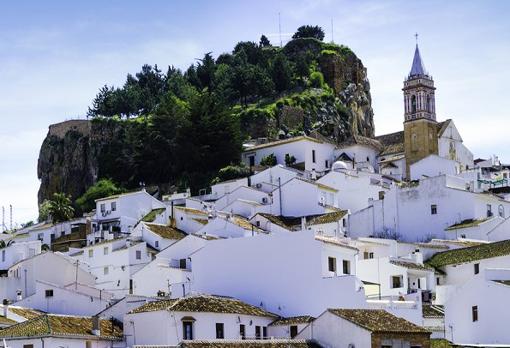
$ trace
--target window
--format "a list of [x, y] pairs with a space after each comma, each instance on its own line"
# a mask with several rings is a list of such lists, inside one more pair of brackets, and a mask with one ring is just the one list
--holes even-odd
[[140, 250], [136, 250], [136, 254], [134, 255], [136, 255], [136, 259], [139, 260], [141, 259], [141, 252]]
[[267, 327], [264, 326], [262, 329], [263, 331], [263, 338], [267, 338], [268, 337], [267, 332]]
[[44, 236], [44, 234], [43, 233], [39, 233], [37, 239], [41, 241], [42, 242], [43, 242]]
[[421, 280], [419, 277], [417, 280], [417, 288], [420, 289], [421, 289]]
[[342, 219], [342, 227], [344, 227], [345, 229], [346, 225], [346, 219]]
[[493, 213], [492, 212], [492, 208], [491, 204], [487, 204], [487, 217], [492, 217]]
[[53, 297], [53, 289], [49, 289], [45, 290], [45, 296], [46, 298]]
[[56, 238], [55, 239], [55, 234], [50, 234], [50, 241], [53, 242], [54, 242]]
[[249, 166], [252, 167], [255, 165], [255, 156], [249, 156]]
[[328, 257], [328, 270], [331, 272], [336, 272], [336, 258], [332, 257]]
[[312, 162], [315, 163], [316, 163], [316, 157], [315, 150], [312, 150]]
[[325, 160], [325, 168], [329, 168], [329, 161], [327, 160]]
[[436, 285], [440, 285], [440, 278], [438, 277], [436, 277]]
[[108, 255], [109, 250], [108, 247], [104, 247], [103, 251], [104, 253], [104, 255]]
[[183, 321], [183, 339], [186, 340], [193, 340], [193, 322], [191, 321]]
[[25, 344], [24, 343], [23, 348], [34, 348], [34, 345], [32, 344]]
[[242, 325], [239, 325], [239, 336], [241, 336], [241, 338], [243, 341], [246, 337], [246, 326], [244, 324], [240, 324]]
[[416, 107], [417, 109], [416, 101], [416, 97], [417, 96], [413, 95], [411, 97], [411, 113], [416, 113]]
[[88, 257], [91, 258], [93, 257], [94, 251], [93, 249], [89, 249], [88, 252]]
[[111, 202], [111, 211], [116, 211], [116, 202]]
[[437, 206], [436, 204], [432, 204], [431, 207], [431, 215], [436, 215], [437, 213]]
[[222, 323], [216, 323], [216, 338], [219, 339], [224, 339], [224, 324]]
[[2, 262], [5, 262], [6, 258], [6, 251], [4, 250], [2, 250]]
[[343, 270], [343, 274], [350, 274], [350, 261], [348, 260], [343, 260], [342, 262]]
[[475, 263], [474, 266], [474, 274], [479, 274], [479, 263]]
[[474, 322], [478, 321], [478, 306], [472, 306], [472, 321]]
[[133, 294], [133, 287], [134, 289], [133, 279], [129, 279], [129, 294]]
[[155, 241], [155, 248], [159, 248], [159, 241]]
[[255, 326], [255, 339], [260, 339], [261, 337], [261, 327], [259, 326]]
[[297, 336], [298, 332], [298, 326], [296, 325], [291, 325], [290, 328], [290, 337], [293, 338], [296, 336]]
[[186, 269], [186, 259], [184, 258], [185, 259], [180, 259], [179, 262], [179, 268], [182, 269]]
[[403, 286], [403, 277], [402, 275], [398, 275], [396, 276], [392, 276], [391, 279], [391, 288], [402, 288]]
[[106, 208], [105, 210], [105, 205], [103, 202], [100, 206], [100, 210], [102, 213], [105, 212]]
[[103, 270], [104, 275], [108, 275], [109, 273], [109, 267], [107, 266], [105, 266]]
[[239, 331], [239, 332], [241, 339], [245, 339], [246, 335], [246, 329], [244, 324], [240, 324]]

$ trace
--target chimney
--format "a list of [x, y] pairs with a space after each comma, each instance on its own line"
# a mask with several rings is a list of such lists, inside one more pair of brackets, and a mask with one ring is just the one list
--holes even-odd
[[306, 230], [306, 218], [307, 217], [303, 216], [301, 218], [301, 230], [304, 231]]
[[9, 300], [7, 299], [3, 299], [3, 315], [6, 319], [7, 318], [8, 310]]
[[92, 317], [92, 334], [96, 336], [100, 336], [100, 320], [99, 316], [96, 315]]

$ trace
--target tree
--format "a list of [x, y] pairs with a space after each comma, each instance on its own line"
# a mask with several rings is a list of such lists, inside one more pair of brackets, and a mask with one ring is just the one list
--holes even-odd
[[309, 82], [311, 87], [318, 88], [322, 88], [324, 85], [324, 78], [322, 73], [318, 71], [315, 71], [310, 74], [310, 78]]
[[296, 32], [292, 37], [293, 39], [304, 38], [314, 38], [321, 41], [324, 39], [325, 34], [322, 28], [318, 26], [304, 25], [300, 27], [299, 27]]
[[205, 54], [204, 58], [200, 60], [198, 65], [196, 69], [197, 77], [200, 82], [202, 88], [208, 88], [210, 92], [213, 87], [214, 76], [216, 67], [214, 59], [213, 59], [210, 51], [209, 53]]
[[50, 207], [50, 200], [46, 199], [39, 205], [39, 213], [38, 222], [41, 222], [48, 221], [50, 216], [49, 217], [50, 211], [49, 213]]
[[51, 217], [52, 223], [56, 224], [57, 223], [69, 220], [74, 216], [74, 209], [72, 206], [70, 197], [64, 193], [54, 193], [50, 201], [48, 211]]
[[277, 160], [275, 155], [272, 153], [266, 156], [261, 159], [260, 164], [262, 166], [274, 166], [277, 164]]
[[246, 177], [250, 175], [250, 170], [247, 166], [243, 164], [237, 165], [230, 165], [220, 169], [216, 177], [213, 179], [212, 184], [214, 184], [230, 180]]
[[270, 47], [271, 45], [271, 44], [268, 38], [264, 35], [262, 35], [259, 42], [259, 46], [262, 47]]
[[289, 63], [287, 59], [284, 55], [280, 53], [276, 56], [271, 65], [271, 72], [272, 80], [274, 84], [276, 91], [280, 93], [286, 90], [290, 87], [292, 75], [292, 71]]
[[88, 188], [86, 192], [80, 197], [76, 200], [76, 204], [79, 209], [83, 212], [89, 212], [95, 208], [95, 200], [124, 192], [122, 188], [117, 186], [112, 180], [108, 179], [101, 179], [92, 186]]
[[292, 155], [286, 154], [285, 157], [285, 162], [286, 166], [291, 166], [296, 163], [296, 158]]
[[110, 87], [105, 84], [99, 91], [95, 98], [93, 99], [92, 103], [92, 107], [89, 107], [88, 110], [87, 115], [93, 117], [102, 116], [106, 117], [110, 117], [115, 115], [114, 104], [114, 95], [115, 89], [112, 87]]

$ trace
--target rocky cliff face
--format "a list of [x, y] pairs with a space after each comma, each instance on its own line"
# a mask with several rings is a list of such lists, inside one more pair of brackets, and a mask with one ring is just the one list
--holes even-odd
[[[340, 142], [354, 134], [370, 137], [374, 136], [373, 112], [371, 105], [370, 87], [366, 69], [356, 55], [348, 50], [340, 53], [327, 53], [315, 42], [301, 42], [299, 49], [303, 50], [303, 44], [318, 57], [318, 68], [323, 73], [325, 82], [334, 90], [333, 94], [320, 89], [312, 89], [274, 103], [273, 109], [255, 108], [252, 113], [241, 114], [241, 128], [246, 136], [272, 138], [291, 136], [311, 130], [315, 130], [335, 141]], [[138, 182], [130, 172], [130, 155], [126, 148], [126, 137], [132, 142], [133, 132], [128, 135], [126, 122], [73, 120], [51, 125], [48, 134], [41, 147], [38, 164], [38, 176], [41, 182], [38, 197], [40, 203], [49, 198], [56, 192], [65, 192], [75, 199], [83, 194], [87, 188], [103, 177], [109, 177], [119, 182]], [[298, 52], [298, 48], [287, 45], [284, 50], [289, 57]], [[150, 183], [145, 184], [157, 184], [160, 188], [169, 186], [174, 183]], [[143, 143], [143, 138], [137, 142]]]

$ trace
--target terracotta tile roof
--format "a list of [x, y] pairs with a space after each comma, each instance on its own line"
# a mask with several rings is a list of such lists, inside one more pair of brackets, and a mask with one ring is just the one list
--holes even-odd
[[328, 311], [335, 315], [351, 322], [374, 333], [417, 333], [430, 334], [429, 331], [402, 318], [395, 316], [384, 310], [374, 309], [328, 309]]
[[434, 271], [434, 269], [430, 267], [417, 263], [410, 261], [394, 260], [390, 260], [390, 263], [398, 266], [416, 270], [429, 271]]
[[489, 220], [489, 218], [485, 218], [481, 219], [467, 219], [453, 225], [449, 226], [446, 230], [454, 230], [466, 228], [475, 227]]
[[379, 155], [386, 155], [404, 152], [404, 131], [400, 131], [375, 137], [375, 139], [379, 141], [382, 145], [383, 149]]
[[502, 241], [484, 244], [463, 248], [455, 249], [437, 253], [430, 258], [427, 263], [435, 268], [442, 267], [449, 265], [453, 265], [470, 262], [496, 257], [510, 255], [510, 240], [504, 240]]
[[339, 148], [346, 147], [354, 145], [362, 145], [371, 147], [379, 151], [383, 150], [383, 144], [382, 146], [381, 142], [376, 139], [366, 137], [359, 135], [353, 135], [348, 139], [338, 145]]
[[179, 240], [183, 238], [187, 235], [186, 233], [176, 228], [169, 226], [158, 224], [145, 223], [145, 225], [149, 230], [163, 238], [168, 239], [175, 240]]
[[267, 340], [201, 340], [185, 341], [180, 344], [179, 348], [233, 348], [237, 347], [254, 348], [258, 347], [273, 348], [319, 348], [322, 346], [311, 340], [285, 339], [269, 339]]
[[152, 210], [141, 219], [141, 221], [146, 222], [153, 222], [156, 218], [159, 215], [166, 211], [166, 208], [158, 208]]
[[273, 215], [268, 213], [259, 213], [257, 214], [265, 218], [271, 222], [281, 227], [288, 229], [293, 229], [301, 226], [301, 218], [299, 217], [290, 217]]
[[276, 315], [268, 312], [258, 307], [253, 306], [233, 298], [208, 295], [196, 295], [198, 296], [193, 296], [176, 299], [171, 299], [147, 303], [131, 311], [131, 314], [137, 313], [166, 310], [166, 311], [189, 312], [229, 313], [230, 314], [241, 314], [266, 317], [275, 317]]
[[248, 230], [258, 232], [266, 232], [252, 224], [251, 223], [248, 219], [239, 215], [234, 215], [232, 216], [227, 216], [226, 219], [236, 225], [246, 230]]
[[[91, 317], [70, 316], [50, 314], [45, 314], [21, 323], [16, 324], [0, 331], [0, 337], [36, 337], [53, 336], [68, 337], [72, 336], [85, 337], [99, 337], [92, 334], [92, 328], [93, 326]], [[110, 340], [120, 340], [123, 336], [123, 331], [119, 326], [107, 320], [100, 320], [100, 338]]]
[[43, 312], [34, 309], [21, 307], [17, 307], [9, 306], [8, 309], [11, 312], [15, 314], [28, 320], [38, 317], [44, 314]]
[[205, 211], [199, 210], [200, 209], [190, 208], [188, 207], [176, 206], [175, 209], [181, 210], [187, 213], [200, 215], [204, 215], [206, 216], [209, 214]]
[[318, 143], [323, 143], [323, 141], [307, 136], [296, 136], [298, 137], [293, 137], [291, 138], [274, 141], [266, 143], [248, 147], [245, 148], [244, 152], [249, 152], [255, 150], [277, 146], [285, 144], [299, 141], [306, 140]]
[[305, 324], [312, 322], [315, 318], [311, 316], [293, 316], [295, 317], [280, 318], [272, 322], [269, 326], [284, 326], [288, 325]]
[[313, 218], [308, 222], [309, 225], [313, 225], [330, 223], [339, 221], [341, 219], [347, 214], [347, 210], [341, 210], [337, 211], [320, 215]]
[[433, 305], [423, 304], [422, 307], [422, 314], [424, 318], [443, 318], [444, 316], [444, 310], [443, 306]]
[[0, 325], [4, 326], [16, 324], [17, 322], [11, 319], [7, 318], [4, 316], [0, 316]]

